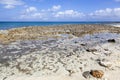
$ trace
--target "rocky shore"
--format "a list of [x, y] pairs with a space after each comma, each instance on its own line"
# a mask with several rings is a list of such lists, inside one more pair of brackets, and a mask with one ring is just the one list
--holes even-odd
[[52, 37], [53, 38], [59, 38], [61, 37], [60, 34], [69, 34], [73, 35], [77, 37], [80, 37], [87, 34], [91, 34], [103, 32], [107, 32], [120, 33], [120, 31], [119, 27], [115, 27], [107, 25], [63, 25], [61, 26], [55, 26], [51, 27], [53, 26], [49, 27], [51, 26], [41, 27], [43, 26], [39, 27], [31, 27], [17, 28], [6, 30], [1, 30], [0, 33], [0, 42], [4, 43], [5, 44], [9, 44], [7, 43], [13, 42], [19, 40], [34, 40], [47, 39]]
[[65, 26], [43, 27], [29, 27], [12, 29], [8, 30], [0, 31], [0, 80], [119, 80], [120, 78], [119, 74], [120, 72], [120, 28], [111, 26], [103, 25], [63, 25]]

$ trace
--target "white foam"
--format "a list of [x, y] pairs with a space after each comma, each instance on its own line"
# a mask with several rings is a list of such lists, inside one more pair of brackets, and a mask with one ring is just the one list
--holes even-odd
[[112, 25], [110, 26], [120, 27], [120, 23], [114, 23], [109, 25]]

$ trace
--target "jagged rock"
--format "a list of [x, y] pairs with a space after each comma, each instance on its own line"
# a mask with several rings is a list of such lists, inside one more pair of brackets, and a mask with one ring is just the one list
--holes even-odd
[[102, 60], [98, 62], [100, 63], [99, 64], [104, 67], [109, 68], [112, 66], [112, 62], [111, 62], [108, 60]]
[[108, 39], [108, 42], [115, 43], [116, 42], [115, 39]]
[[104, 74], [105, 73], [101, 70], [91, 70], [90, 73], [93, 77], [98, 78], [102, 78]]
[[82, 75], [87, 79], [91, 78], [91, 75], [89, 71], [85, 71], [85, 73], [84, 71]]

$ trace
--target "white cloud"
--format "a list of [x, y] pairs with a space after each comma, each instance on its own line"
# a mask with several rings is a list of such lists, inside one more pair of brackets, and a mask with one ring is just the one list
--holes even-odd
[[64, 18], [68, 17], [69, 19], [69, 17], [76, 18], [80, 18], [86, 15], [83, 14], [85, 13], [81, 13], [77, 11], [71, 10], [64, 10], [66, 11], [61, 11], [56, 13], [54, 16], [57, 17]]
[[[22, 13], [20, 17], [20, 19], [38, 19], [45, 20], [51, 17], [53, 17], [53, 13], [60, 9], [62, 7], [59, 5], [54, 6], [56, 5], [52, 6], [52, 8], [50, 9], [43, 9], [39, 10], [35, 7], [31, 6], [32, 7], [28, 7], [23, 11], [22, 12]], [[52, 12], [51, 13], [51, 11], [52, 11]]]
[[90, 20], [110, 20], [108, 21], [113, 20], [111, 21], [116, 20], [120, 20], [120, 8], [107, 8], [105, 9], [97, 10], [91, 13], [88, 13], [87, 16], [89, 17], [86, 17]]
[[53, 11], [56, 11], [60, 9], [62, 7], [59, 5], [54, 5], [52, 8]]
[[43, 18], [44, 14], [40, 13], [35, 13], [31, 14], [24, 14], [20, 16], [20, 19], [39, 19]]
[[7, 5], [3, 7], [9, 9], [14, 8], [14, 6], [12, 5]]
[[37, 8], [35, 7], [29, 7], [24, 11], [28, 13], [32, 12], [36, 12], [37, 10]]
[[43, 14], [41, 13], [34, 13], [32, 16], [32, 17], [37, 18], [42, 18]]
[[120, 8], [112, 8], [114, 9], [110, 8], [108, 8], [101, 10], [97, 10], [94, 12], [89, 14], [91, 17], [96, 18], [104, 18], [102, 19], [107, 18], [109, 18], [107, 19], [112, 18], [120, 18]]
[[48, 9], [48, 11], [57, 11], [61, 9], [61, 5], [54, 5], [54, 7], [53, 5], [51, 9]]
[[70, 10], [60, 11], [61, 7], [60, 5], [56, 5], [58, 6], [54, 6], [50, 9], [42, 9], [40, 10], [35, 7], [31, 6], [33, 7], [29, 7], [24, 10], [20, 17], [20, 19], [28, 19], [43, 20], [57, 20], [60, 19], [58, 20], [62, 19], [66, 19], [67, 20], [71, 18], [74, 19], [76, 18], [79, 19], [85, 16], [86, 15], [82, 13], [74, 10]]
[[36, 7], [30, 6], [32, 7], [27, 7], [22, 13], [20, 16], [20, 19], [39, 19], [43, 18], [45, 14], [39, 11], [38, 10]]
[[90, 13], [90, 16], [101, 16], [99, 17], [103, 16], [103, 17], [107, 16], [111, 16], [113, 12], [113, 10], [109, 8], [105, 8], [107, 9], [101, 10], [103, 9], [99, 10], [94, 11], [96, 12]]
[[23, 11], [25, 12], [21, 14], [20, 19], [29, 19], [33, 20], [31, 19], [40, 20], [46, 20], [44, 19], [51, 20], [71, 20], [69, 19], [74, 20], [120, 20], [120, 8], [109, 8], [97, 10], [90, 13], [83, 14], [85, 13], [74, 10], [67, 10], [61, 11], [60, 8], [61, 10], [61, 6], [54, 6], [50, 9], [54, 9], [54, 11], [52, 11], [48, 9], [37, 9], [36, 7], [30, 6], [32, 7], [28, 7]]
[[0, 4], [6, 5], [3, 7], [9, 9], [13, 8], [18, 5], [23, 5], [25, 3], [23, 1], [19, 0], [0, 0]]

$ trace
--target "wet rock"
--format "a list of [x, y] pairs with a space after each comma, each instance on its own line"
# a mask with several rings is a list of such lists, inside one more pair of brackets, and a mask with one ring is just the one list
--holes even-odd
[[108, 42], [113, 43], [117, 42], [114, 40], [116, 39], [108, 39]]
[[102, 78], [104, 74], [105, 73], [101, 70], [91, 70], [90, 73], [93, 77], [98, 78]]
[[83, 44], [85, 43], [79, 45], [83, 46], [86, 46], [88, 44]]
[[86, 49], [87, 52], [96, 52], [98, 50], [96, 49]]
[[91, 75], [89, 71], [84, 71], [86, 72], [82, 72], [84, 73], [82, 74], [84, 78], [88, 79], [91, 78]]

